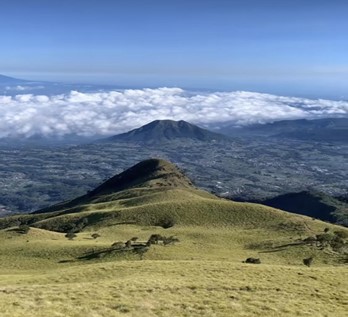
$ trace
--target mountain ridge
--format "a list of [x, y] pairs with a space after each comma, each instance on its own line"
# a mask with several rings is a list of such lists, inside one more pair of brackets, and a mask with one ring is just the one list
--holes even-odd
[[0, 84], [8, 84], [19, 83], [26, 82], [26, 80], [16, 78], [8, 76], [1, 74], [0, 75]]
[[338, 142], [342, 142], [346, 143], [348, 139], [348, 118], [341, 117], [343, 118], [333, 118], [311, 119], [313, 120], [305, 119], [286, 120], [276, 121], [271, 123], [259, 124], [255, 124], [239, 128], [232, 125], [221, 128], [221, 133], [228, 135], [234, 135], [252, 137], [268, 137], [315, 141]]

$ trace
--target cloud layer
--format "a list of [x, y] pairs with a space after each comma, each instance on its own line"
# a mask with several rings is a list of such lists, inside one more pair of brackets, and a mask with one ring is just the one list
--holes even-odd
[[76, 91], [72, 91], [68, 94], [57, 95], [53, 96], [26, 94], [12, 96], [0, 96], [0, 137], [23, 135], [28, 137], [36, 134], [48, 136], [61, 136], [69, 134], [74, 134], [84, 136], [117, 134], [142, 125], [156, 119], [163, 119], [184, 120], [198, 124], [208, 124], [232, 122], [238, 125], [242, 125], [271, 122], [285, 119], [318, 118], [340, 116], [348, 116], [348, 101], [314, 100], [291, 97], [284, 97], [266, 94], [239, 91], [235, 92], [191, 93], [178, 88], [160, 88], [152, 89], [113, 91], [90, 93], [83, 93]]

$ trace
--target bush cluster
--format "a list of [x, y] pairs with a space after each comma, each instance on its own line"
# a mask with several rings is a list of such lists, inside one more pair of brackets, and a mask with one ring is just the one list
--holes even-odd
[[123, 241], [119, 241], [115, 242], [111, 245], [111, 250], [109, 251], [119, 251], [126, 252], [130, 251], [134, 253], [139, 254], [142, 260], [144, 254], [150, 249], [151, 245], [156, 244], [161, 244], [165, 246], [165, 245], [174, 244], [175, 242], [179, 242], [179, 239], [173, 236], [167, 237], [157, 234], [152, 234], [146, 242], [137, 242], [138, 238], [139, 237], [134, 237], [124, 242]]
[[346, 247], [348, 247], [347, 239], [348, 237], [348, 233], [342, 230], [343, 231], [336, 231], [332, 233], [329, 233], [328, 230], [325, 230], [324, 233], [319, 234], [305, 238], [303, 241], [306, 244], [317, 247], [317, 248], [322, 249], [329, 247], [334, 251], [339, 252], [345, 248]]

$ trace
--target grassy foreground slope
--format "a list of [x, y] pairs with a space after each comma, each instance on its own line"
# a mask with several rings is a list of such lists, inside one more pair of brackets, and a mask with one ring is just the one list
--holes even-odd
[[[40, 229], [32, 229], [25, 235], [3, 229], [0, 234], [1, 243], [0, 306], [1, 316], [9, 317], [30, 316], [168, 316], [331, 316], [345, 316], [348, 303], [348, 270], [346, 266], [323, 262], [329, 257], [321, 258], [319, 252], [303, 246], [293, 247], [281, 251], [264, 253], [250, 245], [260, 240], [283, 244], [291, 239], [285, 235], [280, 237], [275, 233], [252, 230], [246, 234], [244, 229], [221, 228], [182, 227], [163, 229], [130, 225], [110, 226], [99, 231], [101, 238], [91, 239], [89, 231], [81, 233], [72, 241], [67, 240], [62, 233], [55, 233]], [[110, 246], [114, 241], [124, 241], [134, 235], [145, 241], [151, 233], [175, 234], [181, 241], [171, 246], [154, 245], [141, 261], [137, 255], [119, 259], [116, 254], [102, 259], [89, 260], [77, 258], [91, 250], [100, 249]], [[300, 260], [311, 252], [317, 256], [311, 268], [304, 267]], [[248, 256], [260, 257], [263, 264], [255, 265], [241, 263]]]
[[206, 261], [152, 261], [130, 262], [124, 261], [92, 264], [82, 270], [78, 267], [71, 267], [41, 274], [16, 277], [10, 281], [0, 280], [0, 307], [1, 315], [5, 317], [32, 316], [42, 317], [51, 316], [187, 316], [318, 316], [346, 316], [347, 298], [347, 271], [342, 268], [316, 268], [309, 270], [297, 267], [273, 266], [252, 266], [228, 262]]
[[[93, 317], [120, 316], [345, 316], [348, 303], [348, 271], [345, 254], [336, 250], [329, 245], [303, 242], [305, 238], [325, 233], [333, 236], [335, 232], [348, 233], [347, 229], [309, 218], [254, 204], [236, 203], [221, 199], [192, 187], [189, 180], [172, 165], [161, 160], [148, 160], [104, 183], [89, 194], [30, 215], [0, 219], [0, 315], [6, 317], [33, 316], [89, 316]], [[154, 244], [142, 255], [132, 252], [120, 252], [110, 246], [116, 242], [124, 242], [136, 236], [140, 242], [146, 242], [152, 234], [177, 237], [179, 241], [171, 245]], [[248, 257], [260, 258], [262, 263], [258, 265], [242, 263]], [[24, 234], [18, 231], [18, 223], [30, 225], [30, 230]], [[303, 265], [302, 260], [309, 257], [314, 257], [313, 265], [309, 268]], [[64, 233], [73, 230], [77, 236], [72, 240], [68, 240]], [[93, 238], [92, 233], [98, 233], [101, 237]]]

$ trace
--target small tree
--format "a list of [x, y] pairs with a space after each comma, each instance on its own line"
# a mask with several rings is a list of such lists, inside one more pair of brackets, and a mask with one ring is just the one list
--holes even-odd
[[158, 234], [152, 234], [148, 240], [147, 243], [149, 245], [154, 244], [158, 244], [158, 242], [162, 240], [162, 236]]
[[308, 267], [310, 267], [311, 266], [313, 261], [313, 257], [311, 257], [303, 259], [303, 264], [307, 266]]
[[90, 236], [94, 239], [96, 239], [100, 237], [101, 235], [97, 233], [94, 233]]
[[69, 231], [71, 232], [66, 233], [65, 237], [69, 239], [70, 240], [72, 240], [76, 237], [78, 236], [73, 232]]
[[19, 224], [18, 231], [19, 232], [22, 234], [27, 234], [29, 232], [30, 228], [28, 225], [22, 224], [20, 226]]
[[155, 224], [156, 226], [160, 226], [165, 229], [167, 229], [173, 227], [175, 224], [175, 219], [170, 215], [165, 215], [158, 219], [158, 220]]
[[259, 258], [255, 258], [251, 257], [249, 258], [247, 258], [244, 262], [244, 263], [255, 264], [261, 264], [261, 260]]

